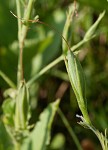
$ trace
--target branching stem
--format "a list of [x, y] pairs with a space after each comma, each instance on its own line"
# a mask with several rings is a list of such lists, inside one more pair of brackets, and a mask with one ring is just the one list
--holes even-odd
[[[23, 53], [24, 45], [24, 41], [26, 37], [28, 29], [28, 25], [25, 26], [24, 23], [23, 25], [20, 19], [18, 19], [18, 34], [19, 46], [19, 55], [18, 66], [17, 81], [17, 85], [19, 86], [20, 81], [24, 79], [24, 75], [23, 62]], [[33, 1], [35, 0], [29, 0], [27, 7], [24, 14], [25, 21], [28, 22], [28, 20], [29, 20], [32, 9]], [[21, 8], [20, 1], [18, 0], [16, 0], [17, 12], [17, 14], [18, 18], [21, 18]]]
[[45, 67], [37, 74], [28, 81], [27, 84], [29, 86], [31, 86], [33, 82], [34, 82], [42, 75], [50, 69], [61, 61], [63, 60], [63, 55], [62, 55], [56, 59]]

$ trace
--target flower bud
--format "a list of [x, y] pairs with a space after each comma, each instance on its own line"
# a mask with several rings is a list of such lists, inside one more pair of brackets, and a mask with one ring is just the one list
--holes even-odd
[[17, 130], [21, 129], [25, 129], [27, 128], [27, 124], [29, 112], [29, 98], [28, 89], [25, 82], [23, 81], [19, 87], [18, 93], [16, 98], [16, 102], [15, 115], [15, 129]]

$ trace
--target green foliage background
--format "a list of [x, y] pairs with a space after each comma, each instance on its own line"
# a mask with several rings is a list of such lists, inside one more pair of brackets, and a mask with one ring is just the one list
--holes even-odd
[[[100, 1], [102, 0], [89, 1], [91, 0], [78, 0], [78, 17], [76, 17], [72, 23], [72, 28], [70, 34], [72, 34], [72, 41], [73, 45], [80, 41], [89, 27], [90, 27], [97, 18], [100, 12], [102, 12], [105, 8], [106, 14], [99, 27], [97, 31], [97, 36], [93, 40], [81, 47], [83, 50], [79, 56], [86, 76], [87, 88], [88, 109], [92, 120], [95, 126], [102, 131], [106, 128], [108, 128], [108, 121], [107, 117], [108, 111], [108, 81], [107, 83], [108, 75], [108, 43], [107, 45], [108, 37], [108, 26], [107, 28], [108, 20], [107, 21], [108, 13], [108, 4], [106, 0]], [[27, 80], [50, 62], [56, 58], [61, 52], [61, 38], [56, 32], [45, 26], [37, 23], [36, 25], [31, 25], [28, 34], [25, 44], [24, 55], [24, 73], [26, 80]], [[8, 0], [1, 0], [0, 3], [0, 70], [1, 70], [12, 79], [15, 84], [16, 82], [16, 77], [18, 53], [17, 28], [17, 20], [10, 12], [10, 10], [16, 13], [16, 8], [14, 0], [6, 1]], [[59, 88], [64, 82], [65, 75], [61, 76], [60, 71], [66, 72], [64, 64], [60, 63], [43, 76], [31, 87], [30, 91], [32, 111], [33, 116], [29, 122], [34, 123], [37, 119], [38, 114], [47, 106], [49, 102], [54, 101], [55, 98], [57, 98], [57, 91], [59, 91]], [[34, 3], [34, 7], [32, 16], [39, 15], [41, 20], [49, 24], [54, 26], [61, 34], [63, 29], [63, 28], [66, 17], [66, 11], [69, 5], [73, 1], [65, 0], [38, 0]], [[77, 123], [76, 114], [80, 114], [73, 92], [66, 78], [65, 82], [68, 86], [62, 98], [60, 106], [70, 123], [76, 134], [79, 138], [82, 143], [84, 139], [89, 139], [94, 145], [98, 149], [99, 149], [98, 145], [99, 143], [96, 138], [91, 132], [80, 127]], [[75, 145], [59, 117], [60, 116], [56, 116], [53, 126], [52, 133], [52, 146], [55, 141], [54, 136], [60, 140], [61, 144], [60, 150], [64, 149], [69, 150], [73, 147], [75, 147]], [[3, 96], [3, 92], [8, 86], [0, 76], [0, 104], [2, 104], [4, 95]], [[0, 108], [1, 116], [2, 114], [2, 109]], [[53, 149], [53, 146], [48, 149]]]

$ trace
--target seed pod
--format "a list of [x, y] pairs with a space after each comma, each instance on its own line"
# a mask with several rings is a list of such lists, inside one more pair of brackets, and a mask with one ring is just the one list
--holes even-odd
[[16, 102], [15, 117], [15, 129], [17, 130], [21, 129], [25, 129], [27, 128], [27, 124], [29, 112], [29, 98], [28, 89], [25, 82], [23, 82], [25, 81], [21, 82], [21, 84], [19, 88], [17, 97], [16, 98]]
[[73, 89], [77, 98], [79, 99], [80, 98], [84, 98], [85, 100], [85, 79], [81, 64], [80, 63], [76, 56], [74, 55], [72, 51], [69, 50], [68, 53], [68, 58], [67, 56], [68, 60], [68, 69], [70, 77], [72, 84]]
[[79, 61], [75, 55], [74, 55], [72, 51], [69, 50], [68, 53], [67, 57], [68, 61], [67, 65], [67, 69], [69, 76], [72, 87], [76, 96], [79, 107], [84, 117], [87, 121], [88, 123], [90, 122], [87, 111], [86, 104], [85, 87], [86, 89], [85, 84], [85, 79], [83, 70], [81, 65]]

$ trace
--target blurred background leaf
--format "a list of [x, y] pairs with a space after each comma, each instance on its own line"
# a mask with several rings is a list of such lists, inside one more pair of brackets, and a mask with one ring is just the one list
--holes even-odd
[[0, 119], [0, 150], [4, 150], [7, 149], [8, 150], [12, 150], [13, 147], [12, 143], [12, 139], [11, 138], [8, 134], [4, 126], [2, 121]]

